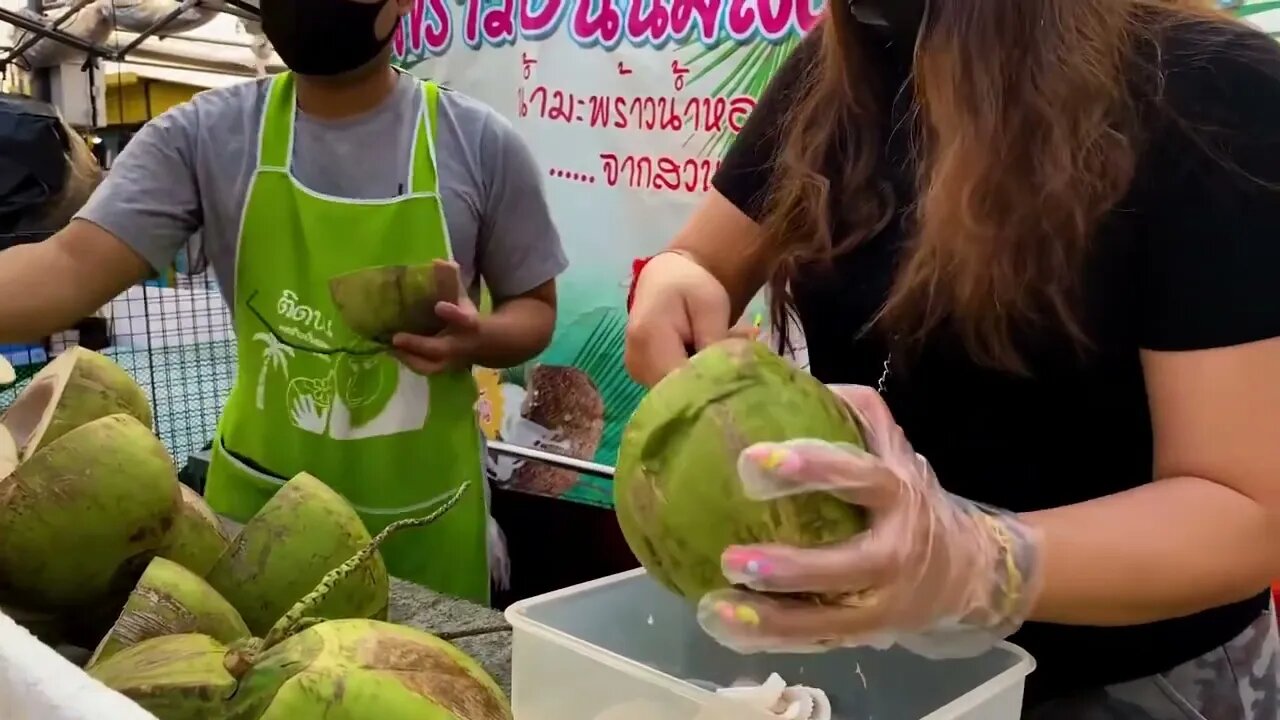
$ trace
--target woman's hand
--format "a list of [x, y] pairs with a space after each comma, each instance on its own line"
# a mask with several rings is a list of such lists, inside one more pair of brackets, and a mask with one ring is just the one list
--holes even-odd
[[723, 644], [743, 652], [769, 651], [804, 652], [843, 646], [900, 644], [930, 658], [978, 654], [1017, 629], [1025, 619], [1041, 586], [1040, 540], [1036, 532], [1012, 515], [977, 505], [944, 492], [926, 459], [916, 454], [878, 394], [869, 387], [836, 387], [860, 419], [868, 451], [809, 440], [751, 446], [740, 455], [738, 467], [747, 495], [762, 500], [824, 490], [868, 510], [869, 529], [846, 542], [814, 549], [767, 545], [728, 548], [721, 559], [724, 576], [740, 588], [712, 593], [699, 604], [701, 626]]
[[640, 273], [629, 318], [624, 357], [627, 370], [637, 382], [647, 387], [653, 385], [688, 359], [690, 349], [699, 350], [728, 336], [730, 332], [730, 298], [724, 286], [710, 273], [689, 256], [679, 251], [666, 251], [652, 258]]

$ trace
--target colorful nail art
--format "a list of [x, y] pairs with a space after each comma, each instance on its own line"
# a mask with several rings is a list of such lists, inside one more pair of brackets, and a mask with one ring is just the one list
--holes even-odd
[[762, 469], [766, 471], [785, 475], [795, 472], [798, 468], [800, 461], [799, 456], [787, 448], [777, 445], [765, 445], [751, 449], [747, 456]]
[[725, 623], [734, 623], [736, 619], [736, 614], [734, 606], [730, 603], [726, 601], [718, 601], [714, 607], [714, 611]]
[[725, 562], [730, 571], [755, 577], [762, 577], [768, 575], [772, 569], [770, 563], [759, 553], [748, 550], [730, 550], [726, 553]]
[[760, 625], [761, 620], [757, 611], [752, 607], [745, 605], [739, 605], [735, 611], [735, 618], [738, 623], [750, 627], [756, 627]]

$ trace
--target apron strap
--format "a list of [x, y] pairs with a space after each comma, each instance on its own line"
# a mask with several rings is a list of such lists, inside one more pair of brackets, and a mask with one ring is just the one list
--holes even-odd
[[282, 170], [288, 169], [292, 153], [292, 140], [294, 115], [296, 106], [293, 75], [289, 71], [272, 76], [267, 94], [266, 105], [262, 113], [259, 136], [258, 167]]
[[424, 106], [422, 114], [422, 121], [419, 125], [415, 137], [408, 187], [413, 194], [438, 193], [438, 173], [434, 141], [437, 122], [437, 112], [439, 88], [435, 83], [428, 81], [423, 83], [422, 93]]

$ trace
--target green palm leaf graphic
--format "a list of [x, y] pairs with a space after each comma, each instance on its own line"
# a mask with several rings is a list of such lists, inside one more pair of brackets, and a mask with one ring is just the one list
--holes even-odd
[[[758, 40], [748, 43], [726, 40], [711, 46], [690, 43], [680, 48], [685, 57], [681, 62], [691, 70], [686, 87], [692, 88], [705, 83], [719, 68], [728, 67], [721, 79], [706, 95], [728, 98], [746, 95], [757, 99], [799, 42], [799, 36], [790, 36], [775, 44]], [[734, 137], [733, 131], [726, 127], [708, 138], [699, 151], [701, 156], [720, 157], [726, 152]], [[686, 143], [693, 140], [692, 133]]]
[[1280, 0], [1266, 0], [1264, 1], [1246, 4], [1231, 10], [1234, 14], [1241, 17], [1245, 17], [1274, 10], [1280, 9]]

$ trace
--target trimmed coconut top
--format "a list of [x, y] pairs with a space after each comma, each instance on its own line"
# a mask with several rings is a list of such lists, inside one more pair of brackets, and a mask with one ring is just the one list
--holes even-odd
[[76, 363], [81, 354], [80, 348], [73, 348], [60, 355], [39, 372], [17, 399], [0, 418], [0, 423], [6, 427], [19, 451], [19, 458], [24, 461], [30, 457], [51, 422], [63, 391], [75, 368]]
[[0, 425], [0, 480], [7, 478], [19, 466], [19, 453], [18, 448], [12, 436], [5, 426]]
[[16, 379], [16, 374], [12, 365], [4, 356], [0, 355], [0, 386], [6, 386], [14, 383]]

